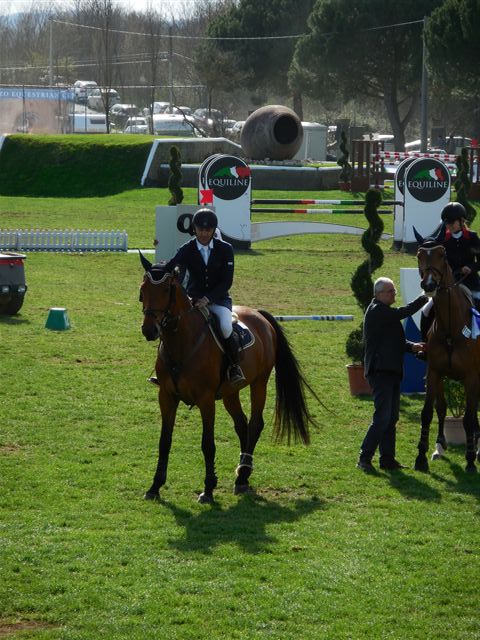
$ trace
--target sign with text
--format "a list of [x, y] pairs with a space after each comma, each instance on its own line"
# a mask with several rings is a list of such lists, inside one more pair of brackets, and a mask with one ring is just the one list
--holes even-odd
[[403, 241], [404, 245], [414, 247], [416, 243], [413, 227], [424, 237], [432, 235], [437, 229], [440, 223], [440, 217], [442, 209], [450, 200], [450, 191], [451, 179], [447, 166], [442, 162], [434, 158], [422, 158], [412, 162], [405, 172], [404, 189], [405, 201]]
[[223, 238], [237, 248], [249, 248], [251, 243], [250, 207], [251, 203], [251, 174], [250, 167], [242, 160], [232, 155], [215, 154], [204, 161], [199, 170], [199, 204], [206, 204], [210, 199], [219, 221], [219, 227]]

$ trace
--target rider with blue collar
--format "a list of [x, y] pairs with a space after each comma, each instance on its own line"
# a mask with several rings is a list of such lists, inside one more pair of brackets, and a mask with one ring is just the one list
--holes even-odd
[[232, 300], [228, 291], [232, 285], [234, 272], [234, 257], [232, 245], [215, 237], [215, 231], [218, 225], [218, 219], [214, 212], [207, 208], [201, 208], [194, 215], [192, 224], [195, 237], [181, 246], [174, 257], [164, 266], [165, 270], [173, 270], [177, 265], [182, 272], [188, 271], [188, 281], [185, 287], [195, 307], [202, 308], [207, 307], [218, 319], [221, 332], [225, 342], [225, 349], [230, 365], [228, 371], [228, 381], [235, 386], [242, 386], [246, 382], [245, 377], [239, 365], [238, 347], [232, 328]]

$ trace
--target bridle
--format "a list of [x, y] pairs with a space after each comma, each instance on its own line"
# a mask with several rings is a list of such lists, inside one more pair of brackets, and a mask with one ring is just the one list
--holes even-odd
[[[166, 306], [163, 308], [155, 308], [149, 307], [143, 308], [143, 313], [145, 317], [153, 317], [158, 331], [161, 333], [162, 329], [169, 328], [176, 329], [179, 319], [185, 314], [175, 314], [171, 312], [171, 307], [176, 303], [176, 287], [173, 281], [173, 275], [169, 273], [164, 273], [160, 280], [155, 279], [154, 274], [156, 272], [148, 271], [145, 273], [144, 282], [147, 277], [153, 285], [156, 286], [162, 284], [168, 279], [170, 279], [168, 300]], [[143, 301], [142, 291], [140, 293], [140, 301]], [[160, 320], [158, 318], [159, 314], [162, 316]]]

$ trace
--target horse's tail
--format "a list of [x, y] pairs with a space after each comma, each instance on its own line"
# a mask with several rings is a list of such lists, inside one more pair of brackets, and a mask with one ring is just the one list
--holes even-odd
[[277, 339], [277, 347], [275, 359], [276, 393], [276, 399], [274, 429], [274, 439], [280, 441], [286, 438], [289, 445], [293, 434], [294, 441], [300, 439], [306, 444], [310, 443], [309, 424], [315, 423], [308, 409], [305, 394], [307, 388], [318, 401], [317, 396], [304, 377], [300, 367], [282, 327], [272, 315], [264, 310], [259, 310], [260, 314], [271, 324], [275, 331]]

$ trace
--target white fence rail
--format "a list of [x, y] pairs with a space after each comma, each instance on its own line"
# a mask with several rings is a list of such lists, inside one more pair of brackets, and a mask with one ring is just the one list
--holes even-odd
[[73, 252], [95, 251], [104, 252], [127, 251], [128, 235], [125, 231], [57, 230], [0, 230], [0, 250], [56, 251]]

